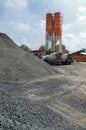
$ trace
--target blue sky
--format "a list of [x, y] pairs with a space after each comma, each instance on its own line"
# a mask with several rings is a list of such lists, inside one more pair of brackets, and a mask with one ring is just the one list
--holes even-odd
[[15, 41], [18, 45], [25, 44], [32, 49], [38, 49], [40, 45], [45, 44], [45, 25], [46, 13], [48, 13], [61, 12], [62, 16], [62, 22], [63, 20], [62, 27], [62, 40], [63, 44], [65, 44], [68, 50], [73, 52], [78, 50], [82, 48], [86, 48], [86, 0], [43, 0], [0, 0], [0, 32], [6, 33], [8, 35]]

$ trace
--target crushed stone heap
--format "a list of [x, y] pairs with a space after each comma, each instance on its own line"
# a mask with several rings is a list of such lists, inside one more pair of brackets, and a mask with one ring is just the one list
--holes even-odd
[[40, 59], [33, 55], [24, 51], [11, 40], [6, 34], [2, 33], [0, 33], [0, 81], [29, 81], [35, 79], [44, 77], [50, 75], [55, 74], [55, 70], [50, 66], [44, 62]]

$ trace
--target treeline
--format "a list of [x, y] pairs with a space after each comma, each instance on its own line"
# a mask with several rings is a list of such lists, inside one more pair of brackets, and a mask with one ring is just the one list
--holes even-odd
[[83, 52], [86, 52], [86, 48], [83, 48], [77, 51], [72, 53], [74, 55], [79, 55]]

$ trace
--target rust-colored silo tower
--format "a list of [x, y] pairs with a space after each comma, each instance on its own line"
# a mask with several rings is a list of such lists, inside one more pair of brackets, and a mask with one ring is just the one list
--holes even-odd
[[[62, 17], [60, 12], [57, 12], [53, 14], [48, 13], [47, 15], [46, 13], [46, 42], [47, 48], [49, 46], [49, 42], [51, 42], [51, 49], [54, 53], [54, 51], [62, 52], [61, 46], [62, 32]], [[57, 47], [55, 46], [59, 46], [58, 50], [57, 51]]]
[[46, 43], [47, 49], [49, 46], [50, 41], [52, 45], [53, 39], [53, 14], [49, 13], [47, 14], [46, 15]]
[[[60, 12], [56, 12], [55, 14], [54, 12], [54, 41], [53, 41], [55, 45], [55, 51], [62, 52], [61, 46], [62, 42], [61, 44], [62, 34], [62, 17]], [[58, 50], [57, 47], [57, 46], [59, 46]]]
[[62, 22], [61, 13], [57, 12], [55, 13], [54, 14], [54, 30], [55, 36], [60, 36], [61, 38], [62, 34]]

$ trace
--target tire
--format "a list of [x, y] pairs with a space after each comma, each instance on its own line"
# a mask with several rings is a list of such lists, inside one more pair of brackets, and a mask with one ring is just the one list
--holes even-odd
[[65, 63], [67, 65], [71, 65], [71, 59], [70, 58], [66, 60]]
[[65, 65], [65, 62], [61, 62], [61, 65]]

